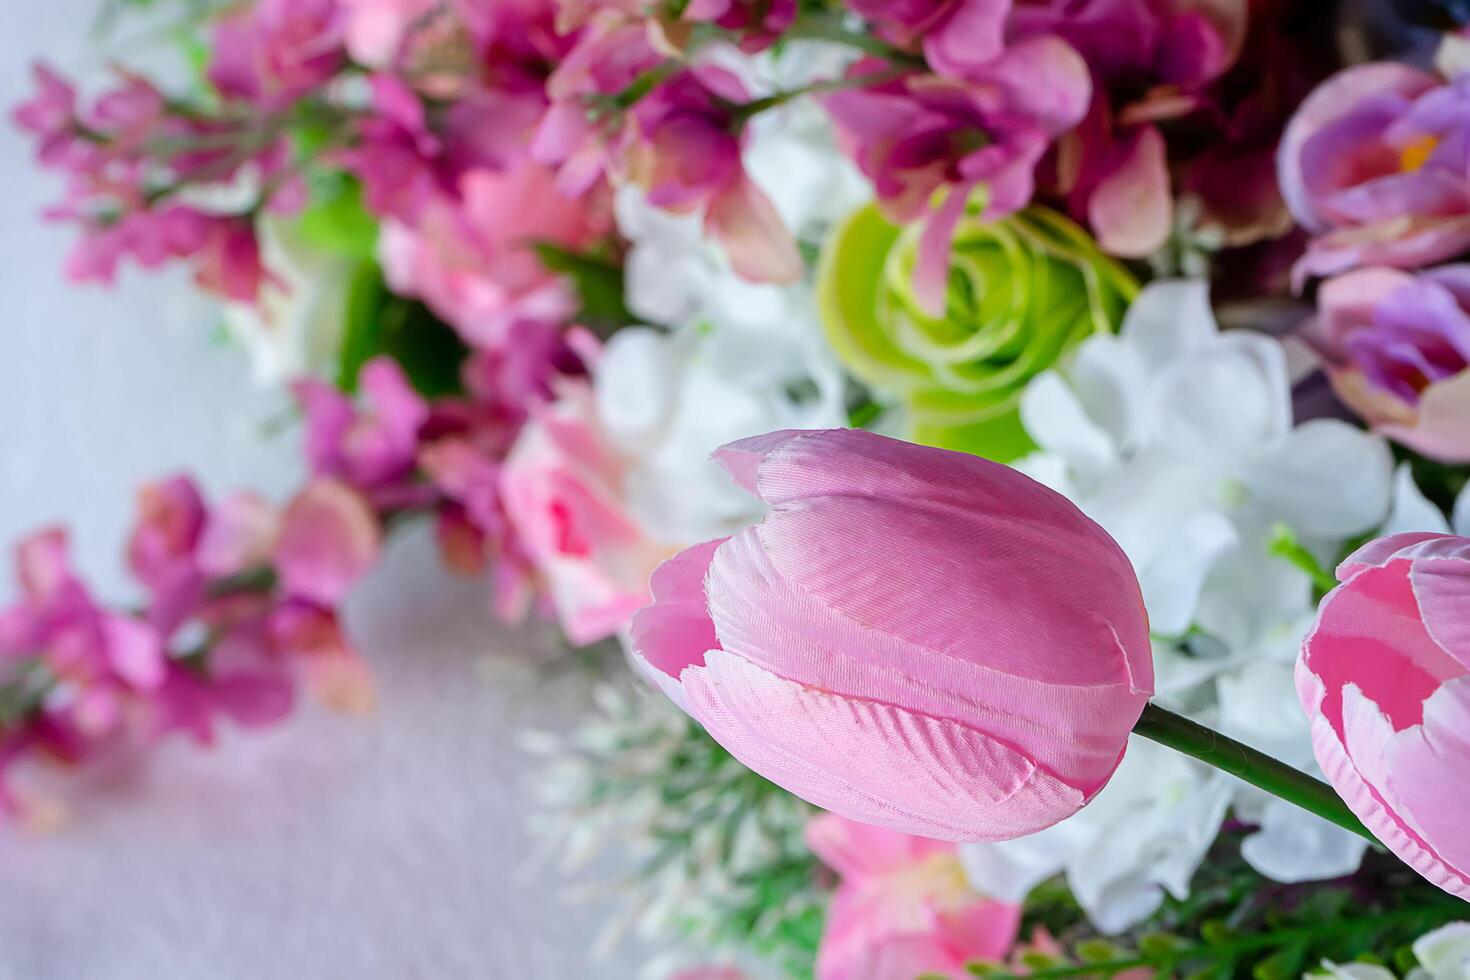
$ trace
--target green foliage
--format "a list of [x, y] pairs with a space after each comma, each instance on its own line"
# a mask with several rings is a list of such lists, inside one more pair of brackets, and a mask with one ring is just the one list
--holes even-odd
[[580, 299], [579, 322], [606, 337], [617, 329], [639, 321], [626, 306], [622, 266], [612, 258], [592, 253], [573, 252], [550, 243], [538, 243], [535, 250], [543, 265], [550, 270], [567, 276], [573, 283]]
[[461, 390], [460, 369], [469, 352], [460, 337], [421, 303], [394, 295], [388, 290], [376, 263], [369, 260], [362, 263], [350, 286], [347, 317], [339, 359], [338, 384], [344, 391], [354, 391], [362, 365], [380, 355], [392, 356], [401, 365], [410, 381], [419, 392], [430, 397], [454, 394]]
[[643, 690], [608, 684], [599, 690], [598, 707], [578, 729], [565, 735], [530, 734], [527, 747], [548, 757], [537, 789], [543, 811], [533, 824], [563, 856], [585, 850], [578, 843], [616, 841], [620, 852], [637, 862], [632, 874], [616, 886], [640, 931], [656, 941], [680, 943], [704, 960], [726, 956], [754, 956], [794, 978], [811, 977], [824, 920], [827, 875], [805, 844], [804, 829], [815, 809], [746, 768], [665, 698]]
[[313, 174], [310, 183], [310, 202], [298, 219], [297, 228], [303, 241], [317, 250], [353, 259], [370, 260], [375, 257], [378, 231], [378, 221], [363, 208], [360, 184], [348, 175], [333, 171]]
[[1288, 980], [1305, 975], [1323, 962], [1391, 962], [1405, 972], [1413, 965], [1412, 941], [1447, 922], [1470, 919], [1470, 907], [1433, 888], [1391, 856], [1370, 851], [1359, 874], [1346, 881], [1284, 885], [1266, 880], [1248, 867], [1238, 853], [1238, 835], [1226, 832], [1201, 868], [1186, 899], [1167, 898], [1157, 915], [1127, 936], [1096, 937], [1078, 913], [1068, 923], [1069, 899], [1059, 881], [1042, 885], [1027, 903], [1026, 929], [1042, 926], [1061, 942], [1066, 954], [1026, 953], [1014, 964], [976, 963], [968, 966], [969, 973], [998, 980], [1114, 977], [1143, 968], [1159, 978], [1197, 978], [1201, 980]]

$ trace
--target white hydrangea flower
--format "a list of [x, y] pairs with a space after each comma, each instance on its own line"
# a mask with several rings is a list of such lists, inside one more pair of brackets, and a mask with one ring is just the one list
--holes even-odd
[[[1155, 634], [1159, 696], [1166, 704], [1305, 770], [1316, 772], [1306, 721], [1296, 700], [1291, 667], [1315, 612], [1310, 575], [1270, 552], [1273, 529], [1282, 523], [1323, 560], [1334, 557], [1348, 538], [1375, 529], [1389, 512], [1392, 458], [1384, 441], [1336, 419], [1293, 425], [1287, 356], [1280, 342], [1260, 334], [1217, 329], [1203, 280], [1153, 283], [1133, 303], [1119, 334], [1084, 341], [1064, 368], [1039, 375], [1022, 395], [1022, 419], [1041, 450], [1018, 466], [1068, 496], [1117, 539], [1137, 569]], [[1062, 869], [1091, 920], [1107, 932], [1137, 924], [1156, 908], [1165, 889], [1182, 895], [1230, 805], [1262, 827], [1244, 843], [1245, 858], [1258, 870], [1283, 882], [1335, 877], [1357, 868], [1365, 843], [1310, 814], [1277, 804], [1248, 786], [1135, 739], [1118, 773], [1097, 800], [1112, 799], [1105, 809], [1095, 803], [1036, 840], [986, 846], [1016, 861], [1033, 847], [1048, 857], [1047, 875]], [[994, 890], [988, 876], [1028, 889], [1041, 878], [1005, 877], [973, 847], [970, 864], [977, 888]], [[1182, 805], [1164, 786], [1186, 786], [1193, 778], [1197, 802]]]
[[1197, 765], [1173, 751], [1135, 736], [1118, 771], [1088, 807], [1063, 822], [1029, 837], [1007, 842], [962, 846], [960, 854], [972, 883], [998, 899], [1020, 902], [1035, 885], [1063, 871], [1074, 895], [1093, 923], [1104, 933], [1119, 933], [1155, 912], [1167, 891], [1178, 897], [1187, 896], [1192, 875], [1212, 843], [1231, 799], [1232, 783], [1224, 774]]

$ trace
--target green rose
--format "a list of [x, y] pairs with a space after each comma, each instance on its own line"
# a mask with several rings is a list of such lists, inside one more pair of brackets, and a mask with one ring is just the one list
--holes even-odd
[[985, 222], [978, 219], [983, 202], [976, 198], [957, 230], [952, 254], [945, 313], [937, 318], [924, 313], [911, 289], [921, 226], [894, 227], [871, 205], [858, 211], [834, 232], [823, 252], [817, 279], [818, 301], [827, 336], [844, 364], [862, 381], [899, 399], [908, 412], [909, 438], [916, 442], [1010, 462], [1034, 447], [1019, 421], [1018, 401], [1026, 383], [1090, 335], [1115, 330], [1139, 286], [1125, 269], [1101, 253], [1083, 229], [1051, 210], [1035, 206], [1002, 221]]

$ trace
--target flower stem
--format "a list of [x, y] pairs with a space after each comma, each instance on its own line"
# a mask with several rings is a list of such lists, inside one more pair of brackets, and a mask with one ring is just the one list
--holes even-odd
[[1202, 761], [1376, 843], [1376, 839], [1328, 784], [1191, 720], [1150, 703], [1146, 705], [1134, 729], [1134, 733]]

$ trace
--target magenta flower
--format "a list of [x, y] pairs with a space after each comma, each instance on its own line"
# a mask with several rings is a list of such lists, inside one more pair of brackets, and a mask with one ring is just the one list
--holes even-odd
[[703, 66], [677, 73], [640, 100], [630, 113], [634, 139], [625, 164], [629, 178], [647, 189], [649, 203], [677, 213], [703, 212], [705, 228], [722, 244], [735, 272], [750, 281], [785, 283], [797, 281], [805, 269], [794, 239], [766, 194], [748, 177], [741, 158], [740, 123], [734, 109], [750, 99], [742, 84], [732, 73], [713, 66]]
[[1326, 281], [1319, 292], [1319, 313], [1314, 328], [1334, 386], [1340, 397], [1376, 430], [1431, 457], [1450, 462], [1470, 462], [1470, 265], [1454, 264], [1413, 274], [1390, 268], [1363, 268]]
[[729, 444], [716, 455], [734, 478], [772, 508], [761, 525], [687, 550], [660, 567], [650, 583], [655, 602], [633, 617], [632, 648], [645, 671], [744, 764], [803, 798], [841, 815], [904, 833], [958, 841], [993, 841], [1022, 836], [1050, 826], [1084, 806], [1112, 776], [1154, 683], [1149, 628], [1136, 577], [1118, 545], [1063, 498], [1011, 469], [971, 455], [922, 447], [858, 430], [778, 432]]
[[421, 430], [429, 417], [429, 405], [413, 388], [398, 362], [384, 355], [365, 364], [358, 375], [362, 396], [360, 406], [334, 387], [312, 377], [298, 380], [292, 388], [306, 417], [306, 458], [313, 474], [339, 479], [362, 491], [384, 507], [400, 506], [411, 494], [407, 485], [412, 483]]
[[338, 0], [261, 0], [221, 20], [215, 29], [208, 72], [209, 80], [225, 98], [248, 101], [269, 109], [280, 108], [331, 79], [346, 61], [342, 45], [342, 18]]
[[795, 21], [798, 10], [798, 0], [691, 0], [684, 9], [682, 16], [687, 21], [713, 23], [726, 30], [740, 32], [740, 47], [749, 52], [763, 51], [776, 41]]
[[989, 64], [1003, 53], [1008, 18], [1012, 7], [1012, 0], [847, 0], [847, 6], [873, 23], [881, 35], [892, 42], [907, 47], [921, 46], [927, 63], [940, 75], [952, 78], [972, 77], [985, 74]]
[[970, 960], [1003, 961], [1015, 943], [1021, 920], [1021, 906], [989, 899], [975, 891], [966, 878], [955, 844], [915, 837], [849, 820], [834, 814], [823, 814], [808, 824], [806, 838], [815, 855], [842, 877], [827, 914], [816, 966], [816, 980], [861, 980], [884, 977], [962, 976]]
[[[1061, 142], [1056, 169], [1057, 189], [1067, 197], [1072, 213], [1091, 227], [1103, 251], [1125, 257], [1144, 257], [1163, 246], [1173, 228], [1174, 198], [1168, 144], [1161, 126], [1184, 119], [1211, 129], [1209, 152], [1231, 157], [1228, 172], [1234, 199], [1245, 189], [1248, 214], [1240, 221], [1254, 231], [1280, 232], [1268, 219], [1281, 209], [1272, 199], [1274, 179], [1244, 172], [1235, 157], [1242, 136], [1255, 135], [1249, 127], [1238, 125], [1212, 86], [1234, 65], [1246, 33], [1246, 4], [1203, 5], [1181, 0], [1047, 0], [1018, 4], [1011, 21], [1012, 37], [1056, 36], [1068, 41], [1086, 60], [1093, 77], [1093, 99], [1084, 122]], [[1272, 83], [1280, 86], [1284, 70], [1272, 63]]]
[[563, 322], [575, 309], [574, 297], [566, 282], [543, 266], [533, 246], [546, 241], [577, 252], [603, 236], [610, 226], [610, 210], [601, 196], [578, 200], [561, 195], [550, 169], [527, 160], [507, 171], [474, 170], [459, 179], [459, 199], [434, 197], [412, 224], [391, 220], [383, 225], [380, 251], [386, 277], [396, 293], [418, 297], [455, 328], [472, 347], [493, 348], [503, 344], [513, 324], [520, 321]]
[[30, 99], [17, 105], [11, 113], [15, 124], [37, 139], [37, 157], [43, 166], [70, 169], [81, 158], [89, 156], [89, 147], [82, 135], [81, 123], [78, 117], [77, 92], [71, 84], [47, 65], [38, 62], [31, 67], [37, 93]]
[[1387, 847], [1437, 887], [1470, 900], [1470, 827], [1463, 818], [1463, 805], [1449, 789], [1470, 767], [1470, 539], [1434, 534], [1399, 534], [1364, 545], [1336, 570], [1340, 585], [1323, 600], [1316, 624], [1304, 643], [1297, 669], [1297, 690], [1310, 720], [1317, 761], [1346, 803]]
[[1410, 269], [1455, 257], [1470, 248], [1470, 185], [1464, 177], [1470, 166], [1470, 74], [1447, 83], [1436, 76], [1399, 63], [1374, 63], [1347, 68], [1324, 83], [1303, 103], [1285, 133], [1277, 160], [1282, 193], [1298, 222], [1315, 237], [1293, 272], [1298, 284], [1311, 276], [1330, 276], [1366, 264]]
[[[854, 66], [854, 72], [874, 75], [874, 85], [831, 94], [824, 100], [848, 152], [873, 181], [882, 211], [896, 224], [928, 216], [915, 277], [916, 292], [928, 309], [942, 309], [951, 238], [974, 190], [984, 188], [986, 218], [1002, 217], [1024, 207], [1033, 196], [1035, 168], [1055, 137], [1078, 123], [1086, 113], [1091, 90], [1087, 65], [1069, 45], [1053, 37], [1036, 37], [1012, 45], [975, 78], [960, 81], [909, 72], [894, 79], [884, 63], [871, 58]], [[936, 194], [943, 194], [936, 211], [929, 210]]]

